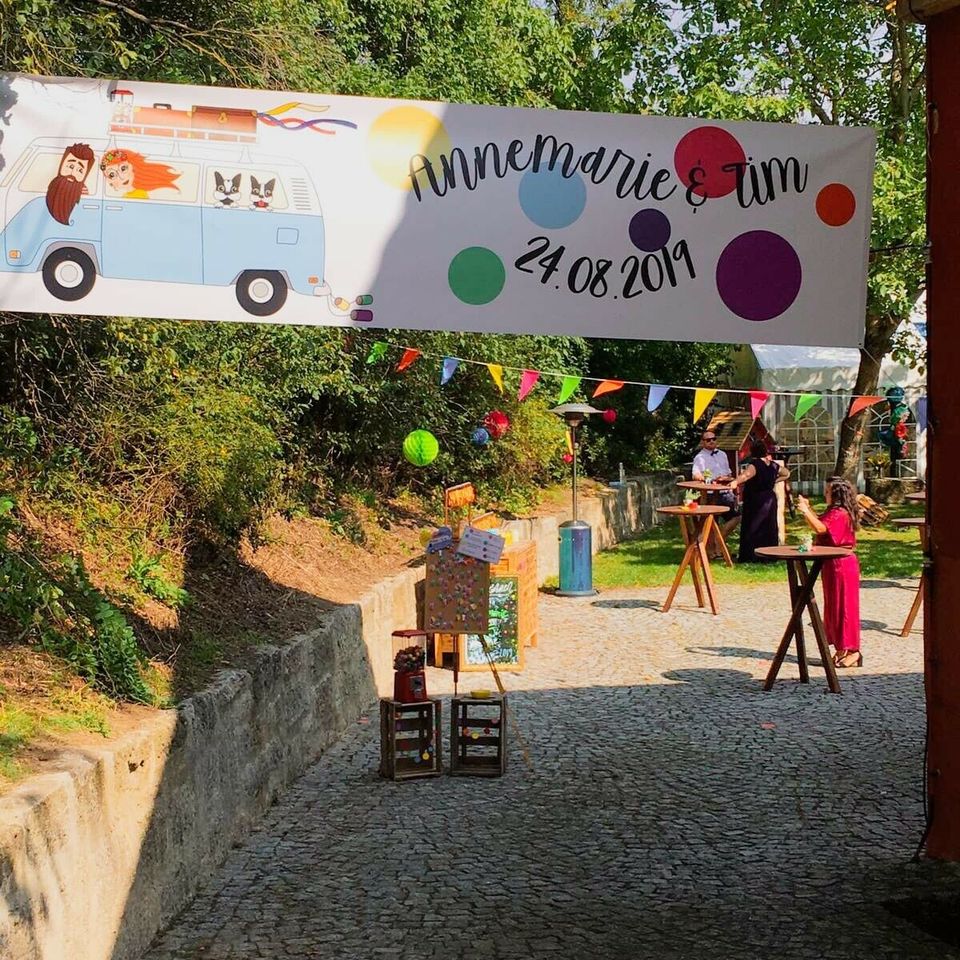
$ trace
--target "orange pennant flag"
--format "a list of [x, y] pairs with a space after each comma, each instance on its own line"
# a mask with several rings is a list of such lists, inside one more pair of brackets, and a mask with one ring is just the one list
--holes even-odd
[[592, 395], [592, 398], [596, 398], [602, 395], [619, 390], [624, 386], [625, 381], [611, 380], [603, 380], [598, 386]]
[[396, 368], [398, 372], [402, 372], [411, 366], [421, 354], [420, 350], [413, 348], [405, 348], [404, 352]]
[[885, 396], [861, 396], [852, 399], [847, 415], [848, 419], [877, 403], [885, 400]]

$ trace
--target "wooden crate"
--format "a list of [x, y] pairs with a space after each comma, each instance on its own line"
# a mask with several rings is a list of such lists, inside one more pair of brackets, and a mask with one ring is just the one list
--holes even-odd
[[510, 545], [504, 550], [499, 563], [490, 567], [491, 577], [502, 576], [516, 576], [518, 580], [518, 624], [519, 638], [522, 646], [536, 646], [538, 629], [538, 609], [539, 589], [537, 567], [537, 549], [535, 541], [525, 541]]
[[442, 771], [441, 701], [436, 698], [416, 703], [401, 703], [393, 699], [383, 698], [380, 702], [381, 754], [380, 773], [382, 777], [396, 781], [419, 778], [439, 776]]
[[478, 776], [500, 776], [505, 773], [507, 760], [507, 704], [505, 696], [497, 698], [453, 698], [451, 705], [451, 759], [450, 774], [455, 775]]

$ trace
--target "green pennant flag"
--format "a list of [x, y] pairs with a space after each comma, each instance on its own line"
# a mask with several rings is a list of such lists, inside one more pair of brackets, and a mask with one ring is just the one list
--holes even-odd
[[568, 375], [563, 377], [560, 393], [558, 397], [557, 403], [562, 404], [568, 400], [574, 393], [577, 389], [581, 381], [579, 376]]
[[377, 362], [382, 359], [386, 355], [388, 348], [388, 344], [380, 341], [374, 342], [368, 355], [366, 361], [367, 364], [372, 364]]
[[795, 412], [795, 422], [797, 422], [813, 407], [822, 400], [822, 395], [816, 394], [803, 394], [799, 398]]

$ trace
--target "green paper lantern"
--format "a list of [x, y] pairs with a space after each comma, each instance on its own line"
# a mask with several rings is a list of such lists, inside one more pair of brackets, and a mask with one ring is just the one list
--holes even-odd
[[436, 458], [439, 452], [439, 443], [432, 433], [425, 430], [415, 430], [407, 435], [403, 443], [403, 455], [412, 464], [420, 467], [428, 465]]

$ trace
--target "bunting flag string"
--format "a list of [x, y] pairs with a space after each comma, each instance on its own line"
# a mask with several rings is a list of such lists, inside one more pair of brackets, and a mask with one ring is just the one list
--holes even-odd
[[522, 402], [532, 389], [539, 379], [540, 375], [539, 371], [526, 369], [522, 371], [518, 395], [518, 401]]
[[[700, 419], [717, 393], [742, 396], [748, 400], [752, 416], [757, 417], [771, 397], [796, 398], [794, 419], [797, 423], [815, 406], [824, 401], [827, 394], [796, 391], [769, 391], [722, 386], [709, 387], [592, 377], [554, 371], [543, 371], [511, 366], [459, 357], [425, 354], [419, 349], [383, 341], [374, 341], [365, 360], [368, 365], [382, 361], [391, 348], [403, 352], [396, 369], [401, 372], [407, 369], [421, 356], [442, 360], [441, 383], [446, 385], [461, 364], [467, 363], [486, 367], [497, 388], [504, 393], [504, 371], [518, 374], [520, 382], [518, 400], [522, 401], [544, 376], [561, 380], [557, 403], [561, 404], [569, 400], [584, 383], [596, 384], [591, 397], [595, 398], [620, 390], [626, 386], [648, 387], [647, 411], [654, 413], [671, 390], [694, 391], [694, 422]], [[829, 393], [831, 398], [849, 400], [848, 418], [886, 400], [886, 396], [837, 393]], [[919, 431], [926, 429], [927, 398], [922, 385], [901, 388], [907, 393], [920, 394], [912, 403]]]
[[503, 370], [503, 366], [498, 364], [487, 363], [486, 366], [494, 382], [502, 394], [504, 391]]

